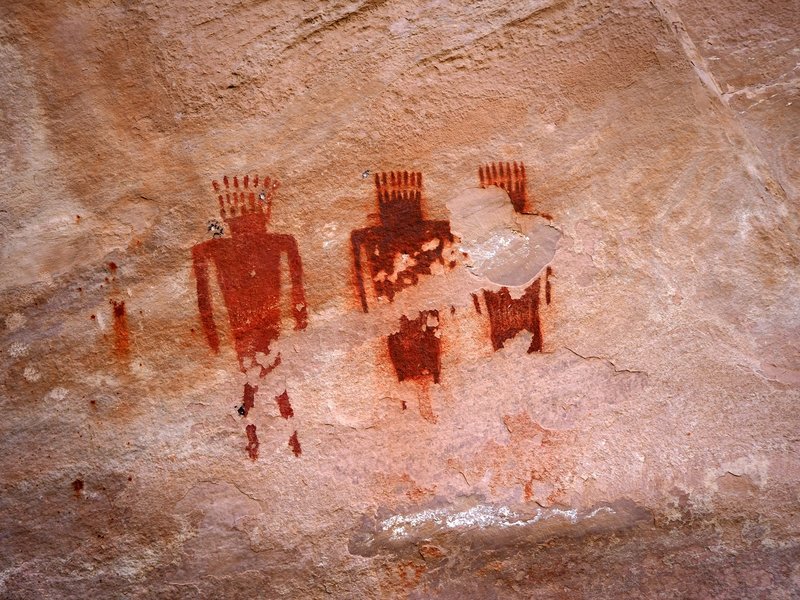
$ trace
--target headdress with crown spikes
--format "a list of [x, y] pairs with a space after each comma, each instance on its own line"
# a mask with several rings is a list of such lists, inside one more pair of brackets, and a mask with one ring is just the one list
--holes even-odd
[[259, 180], [259, 176], [255, 175], [252, 179], [247, 175], [243, 176], [241, 183], [238, 176], [234, 176], [232, 182], [227, 175], [223, 177], [223, 187], [216, 180], [212, 180], [212, 187], [217, 194], [221, 216], [224, 220], [264, 210], [269, 218], [272, 200], [279, 185], [279, 182], [268, 177]]
[[394, 171], [375, 174], [375, 180], [376, 192], [381, 218], [384, 225], [390, 225], [400, 220], [408, 220], [417, 221], [422, 220], [421, 202], [422, 182], [422, 176], [420, 172]]
[[496, 186], [505, 190], [508, 194], [514, 206], [516, 212], [524, 213], [526, 200], [526, 177], [524, 164], [515, 162], [511, 163], [495, 163], [479, 166], [479, 177], [481, 187], [492, 186]]

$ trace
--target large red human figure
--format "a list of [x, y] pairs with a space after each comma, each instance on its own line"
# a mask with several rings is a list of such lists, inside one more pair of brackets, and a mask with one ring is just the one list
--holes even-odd
[[[204, 333], [213, 352], [218, 354], [220, 342], [214, 318], [209, 282], [209, 264], [214, 265], [220, 290], [227, 309], [231, 331], [240, 367], [243, 372], [254, 366], [257, 352], [269, 355], [271, 343], [279, 337], [281, 317], [280, 299], [281, 281], [281, 256], [287, 255], [291, 285], [291, 305], [296, 329], [304, 329], [307, 324], [307, 311], [302, 278], [302, 265], [296, 241], [291, 235], [267, 232], [272, 200], [279, 183], [267, 177], [260, 181], [257, 175], [252, 178], [245, 176], [241, 179], [224, 177], [222, 186], [216, 181], [211, 182], [219, 203], [220, 214], [231, 236], [211, 239], [194, 246], [192, 250], [199, 311]], [[257, 387], [245, 383], [241, 413], [245, 417], [252, 408]], [[280, 363], [279, 355], [267, 366], [261, 366], [260, 374], [262, 378]], [[248, 427], [249, 449], [254, 445], [255, 425]]]

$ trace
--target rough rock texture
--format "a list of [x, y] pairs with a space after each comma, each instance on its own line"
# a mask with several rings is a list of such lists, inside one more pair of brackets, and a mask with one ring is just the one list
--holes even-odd
[[800, 379], [798, 106], [800, 5], [796, 0], [680, 0], [453, 2], [424, 1], [228, 2], [55, 2], [11, 0], [1, 4], [2, 211], [0, 494], [0, 596], [7, 598], [795, 598], [800, 596], [798, 409]]

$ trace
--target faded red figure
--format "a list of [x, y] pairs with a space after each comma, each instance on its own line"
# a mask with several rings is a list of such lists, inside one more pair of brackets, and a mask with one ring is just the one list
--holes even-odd
[[[505, 341], [514, 337], [524, 329], [532, 333], [532, 340], [527, 352], [541, 352], [543, 348], [543, 337], [539, 311], [542, 303], [551, 304], [551, 284], [549, 279], [553, 272], [552, 268], [548, 266], [543, 277], [538, 278], [529, 285], [522, 296], [516, 299], [512, 298], [508, 288], [504, 287], [496, 292], [484, 290], [483, 295], [489, 319], [492, 345], [495, 351], [503, 347]], [[491, 164], [480, 166], [478, 172], [481, 187], [498, 186], [507, 192], [516, 212], [537, 215], [550, 219], [549, 215], [526, 211], [527, 200], [525, 164], [509, 163]], [[480, 313], [480, 305], [476, 296], [472, 295], [476, 310]], [[544, 285], [540, 282], [544, 278]]]
[[[225, 175], [222, 186], [216, 181], [211, 182], [219, 203], [220, 214], [231, 237], [216, 237], [222, 234], [217, 224], [214, 238], [196, 245], [192, 250], [199, 311], [205, 336], [212, 351], [219, 353], [219, 338], [214, 318], [209, 282], [209, 265], [214, 265], [218, 283], [227, 311], [240, 368], [244, 372], [254, 365], [257, 353], [269, 355], [271, 343], [279, 337], [281, 320], [281, 257], [286, 254], [291, 284], [291, 305], [296, 329], [304, 329], [307, 324], [307, 311], [303, 285], [302, 264], [295, 239], [289, 235], [268, 232], [272, 199], [279, 183], [268, 178], [259, 181], [257, 176], [230, 179]], [[253, 404], [257, 387], [246, 383], [239, 413], [246, 417]], [[281, 362], [277, 355], [269, 366], [261, 366], [260, 377], [264, 377]]]
[[373, 287], [376, 295], [392, 301], [396, 292], [418, 283], [419, 275], [431, 273], [431, 266], [436, 262], [445, 264], [443, 249], [453, 240], [448, 220], [424, 220], [421, 206], [422, 186], [422, 174], [418, 172], [399, 171], [375, 174], [376, 194], [380, 217], [380, 225], [356, 230], [351, 233], [357, 290], [363, 311], [368, 312], [367, 296], [363, 278], [362, 253], [366, 256]]
[[[375, 174], [376, 196], [381, 225], [355, 230], [351, 234], [357, 290], [363, 311], [368, 312], [367, 293], [363, 279], [362, 256], [366, 258], [368, 270], [376, 298], [387, 298], [391, 302], [398, 291], [417, 284], [420, 275], [431, 274], [431, 267], [437, 262], [444, 266], [446, 262], [452, 268], [456, 262], [446, 261], [444, 251], [454, 241], [448, 220], [424, 220], [422, 208], [422, 174], [418, 172], [399, 171]], [[439, 383], [441, 366], [438, 310], [421, 311], [416, 319], [401, 317], [398, 330], [387, 337], [389, 356], [399, 381], [413, 380], [422, 384], [422, 395], [419, 399], [421, 415], [430, 422], [436, 422], [427, 390], [427, 379]]]

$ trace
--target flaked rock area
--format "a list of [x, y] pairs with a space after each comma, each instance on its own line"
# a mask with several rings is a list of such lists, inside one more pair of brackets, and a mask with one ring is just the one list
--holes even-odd
[[409, 0], [56, 2], [9, 0], [0, 4], [0, 106], [3, 191], [0, 256], [0, 598], [489, 598], [796, 598], [800, 593], [799, 501], [800, 297], [798, 60], [800, 9], [798, 0], [617, 0], [519, 0], [487, 2]]

